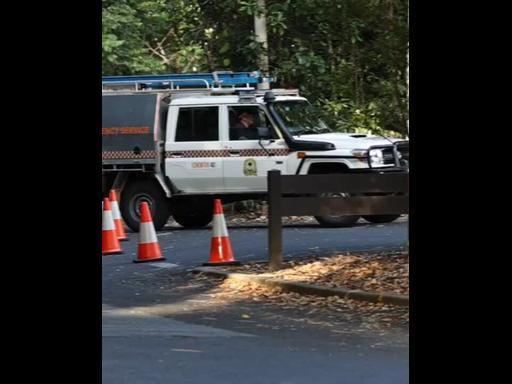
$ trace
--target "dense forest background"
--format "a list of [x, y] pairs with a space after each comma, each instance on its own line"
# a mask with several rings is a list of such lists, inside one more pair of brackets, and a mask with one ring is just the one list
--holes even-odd
[[[266, 0], [266, 11], [270, 73], [278, 79], [276, 86], [299, 88], [304, 96], [320, 107], [328, 124], [338, 130], [407, 136], [408, 116], [407, 69], [408, 65], [408, 0]], [[254, 15], [265, 11], [253, 0], [102, 0], [103, 39], [102, 44], [102, 71], [104, 75], [152, 74], [223, 70], [245, 71], [258, 69], [257, 62], [263, 46], [254, 39]]]

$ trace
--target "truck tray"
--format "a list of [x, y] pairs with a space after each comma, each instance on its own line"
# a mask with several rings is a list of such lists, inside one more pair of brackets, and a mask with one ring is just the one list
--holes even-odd
[[161, 115], [161, 95], [148, 93], [150, 94], [104, 94], [102, 98], [102, 164], [154, 164], [159, 160], [156, 146], [158, 127]]

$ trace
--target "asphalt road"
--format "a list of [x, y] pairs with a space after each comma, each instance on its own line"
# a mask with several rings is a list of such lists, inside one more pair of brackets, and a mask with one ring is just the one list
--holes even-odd
[[[156, 383], [242, 383], [246, 384], [373, 383], [408, 383], [408, 329], [394, 329], [383, 332], [363, 331], [352, 323], [340, 321], [330, 328], [297, 321], [304, 315], [280, 309], [247, 303], [237, 303], [225, 308], [212, 307], [208, 292], [182, 283], [183, 271], [194, 267], [208, 260], [211, 231], [171, 228], [158, 233], [159, 242], [167, 260], [162, 263], [134, 264], [131, 260], [136, 256], [137, 236], [129, 233], [130, 241], [121, 243], [125, 254], [103, 257], [103, 384]], [[312, 225], [286, 226], [283, 237], [285, 258], [290, 258], [308, 255], [363, 250], [379, 250], [403, 246], [407, 240], [407, 223], [392, 223], [384, 225], [362, 225], [350, 228], [328, 229]], [[267, 259], [267, 229], [260, 226], [229, 227], [229, 232], [236, 259], [242, 261]], [[249, 320], [240, 318], [240, 312], [252, 314]]]
[[[299, 257], [313, 254], [321, 255], [336, 252], [389, 249], [403, 246], [408, 240], [407, 222], [402, 222], [378, 225], [361, 224], [348, 228], [323, 228], [316, 225], [301, 224], [284, 226], [283, 231], [283, 257], [288, 258]], [[211, 229], [190, 230], [179, 227], [172, 227], [158, 233], [158, 237], [161, 248], [168, 262], [176, 264], [184, 268], [194, 267], [208, 261], [210, 249], [211, 235]], [[228, 226], [229, 234], [236, 259], [241, 261], [262, 260], [268, 260], [268, 243], [267, 228], [261, 225]], [[137, 235], [133, 233], [128, 233], [131, 241], [122, 243], [125, 254], [133, 258], [136, 256], [137, 244]], [[126, 256], [106, 256], [103, 264], [126, 262]]]

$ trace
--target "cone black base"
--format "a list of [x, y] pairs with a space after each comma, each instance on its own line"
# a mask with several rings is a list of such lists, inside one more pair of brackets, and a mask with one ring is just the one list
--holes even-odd
[[146, 259], [148, 260], [141, 259], [143, 260], [135, 259], [133, 261], [134, 263], [138, 263], [153, 262], [165, 260], [167, 259], [164, 257], [159, 257], [161, 258], [151, 259]]
[[201, 264], [204, 266], [230, 266], [241, 265], [241, 262], [239, 261], [228, 261], [230, 262], [226, 262], [208, 263], [210, 262]]
[[102, 253], [102, 256], [106, 256], [113, 255], [123, 254], [124, 253], [121, 249], [121, 251], [117, 251], [105, 253]]

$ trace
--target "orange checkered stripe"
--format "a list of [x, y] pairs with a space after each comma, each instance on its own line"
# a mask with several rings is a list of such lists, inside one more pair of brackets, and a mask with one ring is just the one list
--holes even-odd
[[157, 154], [156, 151], [143, 151], [142, 150], [140, 154], [136, 154], [132, 151], [103, 151], [102, 154], [102, 160], [110, 160], [133, 159], [151, 159], [156, 158]]
[[[240, 156], [245, 157], [251, 157], [268, 156], [267, 152], [262, 149], [247, 149], [245, 150], [241, 150], [240, 152]], [[272, 150], [268, 150], [269, 153], [276, 156], [286, 156], [290, 153], [288, 149], [274, 149]]]
[[[230, 157], [230, 153], [229, 150], [191, 150], [187, 151], [175, 151], [179, 153], [181, 158], [211, 158], [226, 157]], [[268, 156], [267, 152], [261, 149], [241, 149], [239, 157], [259, 157]], [[273, 149], [268, 152], [276, 156], [285, 156], [289, 154], [289, 149]], [[168, 158], [172, 158], [174, 151], [167, 151], [165, 155], [167, 159]]]
[[229, 150], [186, 150], [184, 151], [166, 151], [165, 155], [167, 159], [168, 158], [172, 158], [174, 152], [179, 153], [181, 158], [198, 158], [211, 157], [215, 158], [220, 157], [229, 157]]

